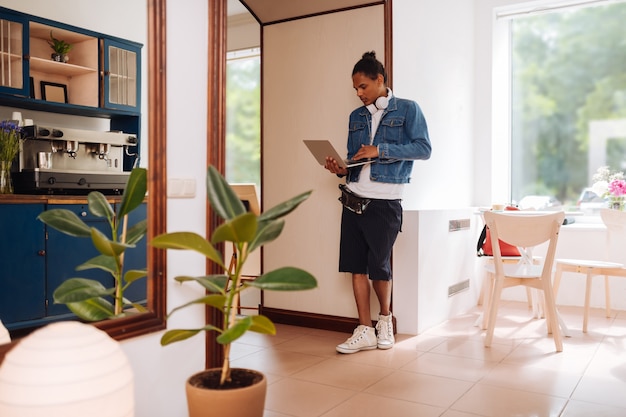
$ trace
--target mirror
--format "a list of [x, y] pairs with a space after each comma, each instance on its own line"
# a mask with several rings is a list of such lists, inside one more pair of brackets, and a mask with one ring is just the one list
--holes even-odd
[[[166, 18], [166, 0], [147, 0], [148, 28], [147, 46], [148, 66], [148, 110], [147, 114], [149, 138], [148, 151], [148, 242], [154, 236], [166, 231], [166, 164], [164, 158], [158, 157], [166, 147], [166, 95], [165, 84], [166, 48], [165, 44]], [[165, 251], [158, 251], [148, 245], [147, 264], [148, 273], [147, 286], [147, 304], [150, 312], [131, 317], [104, 321], [94, 324], [99, 328], [105, 331], [115, 339], [121, 340], [160, 330], [165, 328], [166, 294], [166, 264]], [[0, 345], [0, 363], [6, 353], [15, 345], [15, 341], [10, 344]]]

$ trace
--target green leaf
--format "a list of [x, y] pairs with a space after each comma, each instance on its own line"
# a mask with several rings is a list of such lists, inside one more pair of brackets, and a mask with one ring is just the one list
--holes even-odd
[[103, 218], [107, 218], [110, 222], [113, 218], [115, 214], [112, 206], [107, 200], [105, 196], [101, 193], [97, 191], [94, 191], [89, 193], [87, 197], [89, 210], [92, 214], [98, 217]]
[[127, 305], [129, 305], [133, 307], [140, 313], [148, 312], [149, 310], [142, 305], [137, 303], [133, 303], [127, 303]]
[[80, 318], [87, 321], [98, 321], [114, 317], [114, 308], [112, 304], [106, 300], [98, 297], [99, 298], [92, 298], [84, 301], [72, 303], [68, 303], [67, 306], [70, 310]]
[[136, 246], [112, 241], [105, 235], [96, 228], [91, 228], [91, 232], [92, 241], [97, 250], [102, 254], [108, 256], [116, 257], [123, 253], [126, 249], [131, 248]]
[[68, 235], [78, 237], [91, 237], [91, 232], [90, 227], [86, 224], [72, 211], [65, 209], [52, 209], [41, 213], [37, 218], [47, 225], [52, 227], [57, 230]]
[[126, 244], [135, 244], [143, 238], [147, 232], [147, 220], [144, 219], [131, 227], [127, 230], [126, 239]]
[[126, 183], [126, 187], [124, 190], [121, 203], [118, 214], [118, 218], [121, 218], [131, 212], [140, 205], [142, 204], [145, 198], [147, 190], [147, 170], [144, 168], [133, 168]]
[[209, 166], [207, 174], [207, 196], [212, 208], [222, 219], [229, 220], [246, 212], [245, 206], [227, 182], [214, 166]]
[[117, 267], [115, 258], [110, 256], [103, 255], [99, 255], [91, 259], [76, 267], [76, 270], [79, 271], [93, 269], [100, 269], [108, 272], [113, 275], [117, 272]]
[[225, 290], [228, 277], [225, 275], [211, 275], [207, 276], [199, 277], [179, 276], [174, 279], [181, 283], [190, 281], [194, 281], [198, 283], [210, 292], [223, 294], [224, 295], [226, 294]]
[[172, 315], [175, 312], [188, 306], [196, 304], [203, 304], [211, 306], [223, 311], [226, 300], [226, 296], [219, 294], [211, 294], [206, 296], [196, 299], [181, 305], [177, 307], [170, 311], [168, 317]]
[[288, 214], [294, 210], [304, 201], [309, 198], [313, 190], [310, 190], [281, 203], [266, 211], [259, 216], [259, 221], [264, 221], [276, 219], [280, 218]]
[[113, 293], [115, 289], [107, 289], [99, 281], [83, 278], [69, 278], [56, 288], [53, 294], [53, 299], [56, 304], [64, 304], [82, 301], [92, 298], [109, 295]]
[[252, 331], [263, 334], [267, 334], [274, 335], [276, 334], [276, 329], [274, 324], [268, 317], [261, 315], [254, 315], [256, 316], [251, 316], [252, 320], [252, 324], [249, 330]]
[[250, 243], [249, 250], [251, 252], [265, 244], [270, 242], [274, 240], [281, 234], [285, 224], [284, 220], [280, 219], [281, 220], [276, 220], [266, 221], [259, 224], [259, 228], [255, 237], [253, 241]]
[[243, 335], [244, 333], [252, 327], [253, 322], [251, 316], [244, 316], [243, 318], [236, 320], [236, 322], [216, 338], [216, 341], [221, 344], [229, 344], [233, 342]]
[[284, 291], [307, 290], [317, 287], [317, 281], [311, 274], [301, 269], [293, 267], [284, 267], [269, 272], [252, 281], [249, 281], [244, 284], [250, 286], [264, 290]]
[[214, 245], [221, 242], [230, 242], [241, 243], [251, 241], [255, 235], [257, 227], [257, 216], [252, 213], [245, 213], [230, 220], [226, 221], [215, 229], [212, 236], [211, 241]]
[[202, 331], [210, 331], [214, 330], [216, 331], [220, 331], [220, 329], [216, 327], [211, 325], [207, 325], [202, 328], [196, 329], [176, 329], [165, 332], [160, 341], [161, 345], [165, 346], [175, 342], [181, 341], [189, 338], [197, 334]]
[[131, 270], [127, 271], [124, 275], [124, 280], [126, 283], [130, 283], [147, 276], [147, 269], [142, 269], [144, 270]]
[[160, 235], [154, 238], [150, 243], [154, 247], [163, 249], [192, 250], [197, 252], [221, 266], [224, 267], [221, 255], [208, 241], [198, 234], [191, 232], [176, 232], [174, 233], [168, 233]]

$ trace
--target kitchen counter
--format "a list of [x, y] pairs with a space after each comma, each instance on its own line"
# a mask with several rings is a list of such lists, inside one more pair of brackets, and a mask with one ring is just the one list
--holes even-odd
[[[62, 195], [44, 194], [38, 195], [32, 194], [0, 194], [0, 204], [25, 204], [34, 203], [57, 204], [87, 204], [87, 195]], [[109, 202], [117, 202], [121, 201], [122, 195], [111, 195], [106, 197]]]

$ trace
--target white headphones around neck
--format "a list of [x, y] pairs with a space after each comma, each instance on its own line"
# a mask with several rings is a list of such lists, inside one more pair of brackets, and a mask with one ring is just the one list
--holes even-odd
[[379, 110], [383, 110], [387, 108], [388, 106], [388, 98], [385, 96], [381, 96], [376, 99], [375, 103], [371, 104], [367, 106], [368, 111], [372, 114], [376, 113]]

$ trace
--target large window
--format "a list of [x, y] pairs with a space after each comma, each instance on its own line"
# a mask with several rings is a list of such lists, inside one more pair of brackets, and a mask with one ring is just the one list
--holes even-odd
[[229, 52], [227, 58], [226, 111], [226, 178], [229, 183], [254, 183], [260, 188], [260, 52], [257, 48], [250, 50]]
[[[588, 2], [587, 7], [557, 7], [548, 12], [512, 13], [506, 17], [510, 35], [510, 135], [511, 199], [519, 203], [526, 196], [550, 196], [559, 201], [567, 208], [574, 208], [585, 190], [592, 185], [592, 176], [600, 166], [608, 166], [613, 170], [626, 171], [626, 2]], [[546, 199], [533, 201], [550, 201]]]

